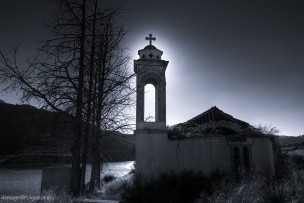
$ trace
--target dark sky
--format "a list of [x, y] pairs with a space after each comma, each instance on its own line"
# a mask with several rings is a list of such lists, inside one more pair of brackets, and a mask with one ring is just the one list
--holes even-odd
[[[173, 124], [186, 121], [215, 105], [225, 112], [230, 114], [253, 125], [264, 124], [271, 124], [279, 129], [282, 134], [296, 136], [304, 133], [304, 93], [302, 89], [304, 82], [303, 78], [304, 70], [304, 1], [300, 0], [270, 1], [261, 0], [235, 1], [228, 0], [172, 1], [157, 0], [151, 1], [134, 0], [124, 1], [113, 0], [111, 4], [118, 5], [127, 1], [126, 13], [122, 15], [121, 21], [131, 30], [123, 44], [129, 48], [133, 58], [137, 59], [137, 51], [145, 47], [147, 43], [144, 39], [151, 32], [157, 39], [153, 44], [164, 52], [163, 59], [169, 61], [166, 75], [167, 79], [167, 124]], [[0, 44], [15, 42], [25, 44], [24, 50], [31, 49], [34, 38], [43, 38], [46, 32], [41, 24], [41, 16], [48, 17], [51, 9], [40, 1], [9, 0], [0, 2]], [[15, 96], [2, 95], [3, 100], [13, 103], [15, 100]], [[5, 7], [4, 4], [12, 4]]]

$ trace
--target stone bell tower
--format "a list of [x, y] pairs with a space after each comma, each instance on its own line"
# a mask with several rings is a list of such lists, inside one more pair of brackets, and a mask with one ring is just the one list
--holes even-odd
[[[137, 76], [137, 86], [136, 121], [136, 130], [145, 129], [166, 129], [166, 83], [165, 72], [169, 61], [160, 60], [163, 52], [152, 45], [152, 41], [157, 39], [150, 34], [146, 39], [150, 41], [150, 44], [143, 49], [138, 51], [139, 59], [134, 61], [134, 70]], [[152, 84], [155, 88], [155, 122], [145, 122], [144, 119], [144, 90], [146, 84]]]
[[[163, 52], [152, 45], [152, 41], [157, 39], [150, 34], [145, 40], [149, 40], [149, 44], [143, 49], [138, 51], [139, 59], [134, 61], [134, 70], [136, 74], [136, 87], [137, 91], [136, 112], [136, 132], [135, 130], [136, 138], [136, 172], [146, 176], [150, 176], [155, 172], [156, 172], [161, 165], [158, 160], [160, 149], [158, 149], [160, 145], [155, 144], [161, 140], [167, 139], [166, 122], [166, 83], [165, 72], [169, 61], [161, 60]], [[155, 88], [155, 122], [145, 122], [144, 117], [145, 92], [144, 92], [146, 84], [152, 84]]]

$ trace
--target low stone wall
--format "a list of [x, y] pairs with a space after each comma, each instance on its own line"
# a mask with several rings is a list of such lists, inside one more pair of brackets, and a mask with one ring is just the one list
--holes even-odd
[[50, 190], [57, 191], [61, 191], [63, 190], [70, 191], [71, 187], [72, 173], [72, 167], [49, 167], [47, 168], [43, 168], [42, 172], [41, 187], [41, 192]]

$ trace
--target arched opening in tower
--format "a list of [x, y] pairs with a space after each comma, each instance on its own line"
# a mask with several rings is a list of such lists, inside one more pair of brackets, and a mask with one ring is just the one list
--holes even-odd
[[145, 122], [155, 122], [155, 102], [155, 87], [151, 84], [150, 84], [145, 85], [144, 93], [145, 91], [144, 100], [144, 118]]

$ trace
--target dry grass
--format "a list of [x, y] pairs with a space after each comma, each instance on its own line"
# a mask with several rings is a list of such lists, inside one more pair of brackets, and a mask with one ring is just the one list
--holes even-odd
[[226, 177], [212, 184], [215, 189], [212, 195], [209, 195], [204, 192], [201, 193], [200, 198], [196, 199], [196, 203], [220, 203], [224, 202], [231, 203], [235, 202], [252, 203], [262, 203], [267, 202], [271, 203], [292, 202], [296, 203], [304, 202], [304, 172], [303, 168], [298, 166], [304, 162], [304, 157], [285, 157], [285, 164], [284, 164], [281, 176], [279, 178], [265, 177], [256, 172], [248, 174], [244, 174], [240, 179], [236, 180], [232, 178], [228, 178]]

